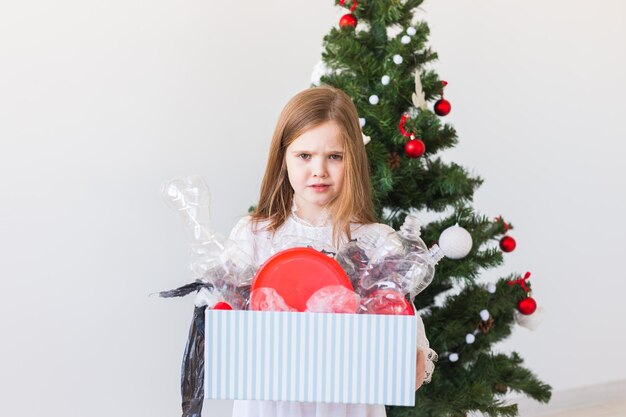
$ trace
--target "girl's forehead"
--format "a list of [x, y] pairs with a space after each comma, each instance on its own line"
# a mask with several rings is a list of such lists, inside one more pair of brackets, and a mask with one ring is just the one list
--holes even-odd
[[328, 121], [307, 130], [293, 141], [288, 147], [288, 149], [325, 149], [342, 150], [344, 146], [343, 139], [340, 128], [335, 121]]

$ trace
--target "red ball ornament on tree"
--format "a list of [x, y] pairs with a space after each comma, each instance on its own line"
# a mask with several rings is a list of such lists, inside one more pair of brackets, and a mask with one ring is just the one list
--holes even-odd
[[451, 109], [451, 105], [449, 101], [443, 98], [442, 98], [435, 103], [434, 108], [435, 113], [440, 116], [445, 116], [450, 113]]
[[516, 245], [516, 243], [515, 239], [509, 236], [504, 236], [500, 241], [500, 247], [502, 251], [507, 252], [511, 252], [515, 249]]
[[410, 139], [405, 145], [405, 152], [408, 157], [413, 158], [417, 158], [423, 155], [425, 151], [425, 146], [424, 142], [419, 139]]
[[354, 28], [357, 24], [357, 20], [356, 18], [353, 14], [349, 13], [344, 15], [340, 18], [339, 25], [342, 28]]
[[531, 297], [528, 297], [523, 299], [518, 302], [517, 307], [519, 312], [525, 315], [529, 315], [533, 314], [536, 310], [537, 308], [537, 304], [535, 300]]

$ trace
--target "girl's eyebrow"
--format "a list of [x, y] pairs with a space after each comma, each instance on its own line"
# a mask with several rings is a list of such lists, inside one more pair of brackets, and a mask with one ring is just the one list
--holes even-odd
[[[306, 153], [309, 154], [315, 154], [315, 152], [314, 151], [302, 150], [295, 150], [291, 152], [294, 154]], [[342, 150], [331, 150], [327, 152], [325, 153], [327, 154], [342, 154], [345, 152]]]

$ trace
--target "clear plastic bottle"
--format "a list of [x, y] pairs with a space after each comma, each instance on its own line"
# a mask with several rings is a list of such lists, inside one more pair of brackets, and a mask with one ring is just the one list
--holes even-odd
[[162, 195], [165, 201], [179, 216], [183, 222], [190, 242], [191, 254], [190, 268], [196, 280], [205, 284], [216, 297], [224, 300], [236, 309], [245, 308], [250, 285], [256, 269], [250, 257], [239, 248], [235, 243], [220, 236], [211, 228], [210, 215], [210, 196], [208, 187], [203, 178], [197, 175], [192, 175], [185, 177], [177, 177], [165, 183], [162, 188]]
[[368, 267], [370, 259], [376, 248], [376, 243], [379, 237], [377, 233], [373, 231], [366, 231], [359, 239], [355, 239], [345, 243], [339, 249], [336, 254], [335, 259], [342, 267], [348, 276], [352, 285], [354, 290], [358, 293], [361, 285], [361, 281]]
[[412, 301], [416, 295], [423, 291], [432, 281], [434, 277], [435, 266], [444, 255], [439, 246], [434, 244], [429, 250], [421, 238], [421, 223], [416, 215], [411, 213], [406, 216], [405, 220], [398, 233], [402, 242], [406, 259], [413, 262], [405, 277], [409, 280], [409, 297]]
[[409, 214], [398, 232], [389, 236], [383, 244], [373, 253], [366, 273], [361, 281], [362, 290], [369, 291], [376, 289], [387, 289], [397, 291], [413, 300], [416, 295], [422, 291], [431, 283], [434, 276], [435, 266], [439, 260], [443, 257], [443, 253], [436, 244], [429, 250], [421, 238], [421, 225], [418, 217], [414, 214]]

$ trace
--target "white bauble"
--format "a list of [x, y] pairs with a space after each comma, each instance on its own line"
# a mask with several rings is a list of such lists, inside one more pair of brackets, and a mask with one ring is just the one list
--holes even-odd
[[439, 240], [439, 245], [447, 258], [454, 259], [460, 259], [466, 256], [470, 251], [472, 247], [472, 238], [468, 231], [457, 224], [448, 228], [441, 233]]
[[390, 77], [387, 75], [383, 75], [381, 79], [381, 83], [384, 85], [388, 85], [390, 82]]
[[376, 95], [371, 95], [369, 98], [369, 103], [373, 105], [375, 105], [379, 103], [379, 97]]
[[314, 67], [311, 76], [311, 84], [318, 86], [320, 85], [321, 77], [327, 75], [331, 75], [332, 71], [323, 61], [319, 61]]
[[466, 342], [467, 344], [471, 344], [474, 343], [475, 339], [475, 336], [473, 334], [469, 333], [466, 336]]
[[398, 54], [397, 54], [393, 56], [393, 62], [398, 65], [402, 64], [403, 60], [402, 56], [401, 56]]
[[366, 123], [366, 119], [364, 118], [359, 118], [359, 123], [361, 128], [363, 128], [364, 127]]
[[401, 42], [403, 44], [409, 44], [411, 40], [411, 38], [409, 36], [405, 35], [403, 37], [402, 35]]
[[484, 309], [480, 311], [479, 314], [482, 320], [485, 321], [489, 320], [490, 316], [490, 314], [488, 310]]
[[406, 33], [410, 36], [414, 36], [416, 33], [416, 29], [413, 27], [409, 27], [408, 29], [407, 27]]
[[450, 361], [451, 362], [457, 362], [459, 359], [459, 355], [456, 353], [451, 353], [448, 357], [448, 358]]
[[492, 283], [488, 283], [486, 287], [486, 290], [490, 293], [492, 294], [496, 292], [496, 284]]

